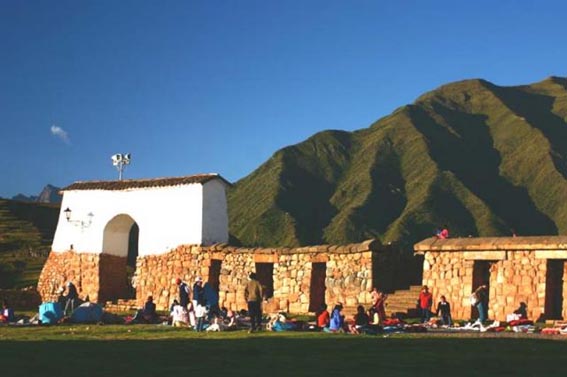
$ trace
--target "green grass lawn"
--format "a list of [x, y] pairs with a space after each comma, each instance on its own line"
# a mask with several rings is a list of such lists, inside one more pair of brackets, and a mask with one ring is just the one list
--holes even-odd
[[139, 376], [212, 375], [235, 376], [346, 376], [355, 375], [416, 376], [420, 375], [459, 376], [564, 376], [567, 357], [567, 341], [553, 340], [541, 336], [507, 337], [488, 337], [480, 334], [451, 336], [425, 335], [358, 336], [315, 333], [263, 333], [250, 335], [244, 332], [202, 333], [162, 326], [129, 326], [61, 325], [52, 327], [0, 328], [0, 369], [12, 376], [52, 375], [57, 377], [74, 376]]

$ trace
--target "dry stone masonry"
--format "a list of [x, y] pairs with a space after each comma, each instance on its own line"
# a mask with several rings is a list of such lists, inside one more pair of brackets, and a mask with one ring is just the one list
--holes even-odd
[[549, 236], [547, 237], [522, 237], [439, 239], [433, 238], [422, 241], [414, 246], [415, 253], [424, 255], [423, 270], [423, 284], [429, 286], [437, 303], [442, 294], [451, 302], [453, 318], [467, 319], [475, 315], [469, 300], [470, 295], [479, 285], [487, 283], [489, 287], [489, 318], [503, 320], [524, 302], [528, 307], [528, 318], [533, 319], [558, 319], [567, 317], [567, 251], [567, 236]]
[[[242, 248], [221, 244], [209, 246], [186, 245], [180, 246], [164, 254], [137, 257], [135, 279], [137, 305], [142, 305], [148, 295], [152, 295], [158, 309], [166, 309], [179, 294], [175, 281], [178, 277], [192, 284], [198, 276], [218, 287], [220, 305], [236, 310], [246, 308], [244, 297], [244, 287], [250, 272], [256, 272], [268, 292], [269, 298], [264, 310], [303, 313], [317, 310], [322, 302], [330, 304], [341, 301], [348, 309], [360, 304], [367, 306], [371, 304], [370, 290], [377, 281], [377, 276], [373, 276], [373, 265], [379, 261], [378, 254], [385, 251], [377, 240], [370, 240], [362, 243], [340, 246], [323, 245], [297, 248]], [[44, 301], [56, 299], [57, 291], [66, 281], [73, 280], [82, 296], [89, 295], [91, 300], [101, 302], [122, 297], [126, 291], [125, 258], [102, 254], [77, 253], [72, 250], [62, 253], [51, 253], [42, 272], [38, 289]]]

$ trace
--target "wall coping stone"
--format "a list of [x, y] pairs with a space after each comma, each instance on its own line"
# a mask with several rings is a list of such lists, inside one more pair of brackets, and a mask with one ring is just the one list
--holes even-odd
[[333, 254], [345, 254], [358, 253], [368, 251], [383, 251], [384, 249], [378, 239], [370, 239], [360, 243], [344, 245], [319, 245], [305, 246], [293, 248], [279, 248], [275, 247], [267, 248], [256, 248], [236, 247], [225, 244], [216, 244], [209, 246], [202, 246], [194, 245], [197, 247], [201, 247], [203, 251], [213, 251], [230, 253], [273, 254], [283, 255], [304, 254], [326, 253]]
[[416, 254], [422, 254], [429, 251], [499, 251], [497, 250], [512, 251], [545, 250], [567, 250], [567, 236], [525, 236], [521, 237], [479, 237], [439, 239], [435, 237], [428, 238], [414, 245], [414, 250]]

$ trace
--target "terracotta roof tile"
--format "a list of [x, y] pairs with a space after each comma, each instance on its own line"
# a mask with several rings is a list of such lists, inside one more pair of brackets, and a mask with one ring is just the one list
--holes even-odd
[[149, 188], [175, 186], [193, 184], [203, 184], [213, 179], [218, 178], [230, 187], [231, 183], [218, 174], [198, 174], [189, 176], [146, 179], [139, 179], [107, 181], [78, 181], [62, 189], [61, 191], [84, 190], [124, 190], [136, 188]]
[[414, 245], [415, 252], [432, 251], [483, 251], [506, 250], [536, 250], [567, 249], [567, 236], [527, 236], [523, 237], [487, 237], [438, 239], [434, 237], [424, 240]]

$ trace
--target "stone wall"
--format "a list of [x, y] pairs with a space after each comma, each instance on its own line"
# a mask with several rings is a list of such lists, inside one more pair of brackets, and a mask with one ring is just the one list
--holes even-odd
[[52, 251], [49, 255], [40, 275], [38, 283], [37, 289], [43, 301], [57, 301], [59, 288], [64, 287], [68, 281], [72, 281], [76, 286], [80, 296], [84, 298], [87, 294], [93, 302], [98, 300], [99, 279], [99, 255], [88, 253], [77, 253], [73, 251], [68, 251], [60, 253]]
[[[174, 280], [181, 278], [192, 286], [197, 277], [202, 277], [204, 281], [218, 282], [220, 304], [234, 310], [247, 308], [244, 298], [244, 289], [250, 272], [257, 272], [263, 284], [269, 285], [268, 279], [272, 281], [272, 294], [264, 305], [266, 311], [287, 311], [297, 313], [305, 313], [315, 310], [322, 301], [331, 305], [341, 301], [350, 312], [359, 304], [366, 306], [371, 304], [370, 290], [376, 282], [372, 266], [377, 263], [381, 245], [374, 239], [362, 243], [340, 246], [323, 245], [297, 248], [240, 248], [222, 244], [205, 247], [194, 245], [182, 245], [164, 254], [138, 257], [135, 275], [136, 301], [140, 307], [151, 294], [158, 309], [167, 309], [179, 293]], [[44, 301], [57, 299], [58, 289], [68, 281], [74, 282], [82, 299], [88, 294], [91, 301], [102, 302], [124, 297], [128, 294], [126, 278], [126, 258], [104, 254], [91, 254], [68, 251], [63, 253], [51, 252], [41, 274], [38, 289]], [[215, 273], [212, 264], [217, 266], [217, 276], [210, 276]], [[314, 274], [314, 263], [319, 263]]]
[[84, 299], [88, 296], [92, 302], [102, 302], [110, 297], [119, 297], [123, 292], [127, 292], [126, 285], [126, 258], [104, 254], [84, 253], [78, 253], [73, 251], [57, 252], [51, 251], [39, 277], [37, 289], [43, 301], [57, 301], [59, 289], [65, 286], [67, 282], [71, 281], [76, 285], [80, 298]]
[[563, 264], [563, 274], [562, 291], [563, 297], [562, 316], [567, 319], [567, 265], [564, 261], [567, 257], [567, 250], [554, 249], [566, 244], [562, 237], [547, 237], [544, 243], [540, 237], [520, 237], [522, 238], [478, 239], [426, 240], [415, 246], [416, 251], [424, 255], [423, 272], [423, 284], [429, 287], [434, 297], [434, 304], [438, 302], [441, 295], [445, 295], [451, 305], [453, 318], [464, 319], [471, 319], [472, 309], [469, 299], [471, 293], [480, 285], [479, 280], [475, 281], [475, 262], [485, 261], [489, 266], [489, 319], [505, 320], [507, 315], [519, 308], [521, 302], [526, 302], [528, 317], [535, 320], [545, 319], [547, 264], [549, 259], [559, 259]]
[[178, 295], [175, 279], [179, 277], [192, 285], [198, 275], [205, 281], [209, 280], [211, 260], [221, 260], [221, 268], [219, 278], [219, 297], [221, 305], [236, 310], [246, 308], [244, 297], [244, 288], [250, 272], [256, 271], [256, 263], [270, 264], [273, 269], [273, 295], [264, 306], [265, 311], [288, 311], [298, 313], [305, 313], [309, 311], [311, 289], [312, 263], [326, 263], [325, 280], [325, 301], [330, 304], [341, 301], [347, 306], [362, 304], [366, 306], [371, 303], [369, 291], [372, 287], [372, 263], [377, 254], [379, 246], [378, 242], [372, 240], [359, 244], [340, 246], [323, 245], [290, 249], [257, 248], [253, 249], [235, 247], [224, 245], [214, 245], [210, 247], [190, 246], [181, 246], [166, 254], [138, 258], [136, 273], [136, 287], [138, 304], [142, 304], [147, 296], [152, 295], [158, 308], [167, 308]]

